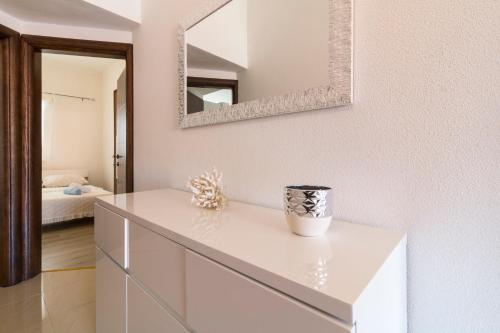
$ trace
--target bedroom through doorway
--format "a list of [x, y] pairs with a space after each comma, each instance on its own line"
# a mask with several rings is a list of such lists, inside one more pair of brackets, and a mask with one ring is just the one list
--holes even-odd
[[95, 197], [126, 192], [126, 126], [126, 61], [122, 59], [42, 52], [41, 57], [41, 103], [42, 229], [42, 272], [95, 267], [95, 252], [93, 214]]

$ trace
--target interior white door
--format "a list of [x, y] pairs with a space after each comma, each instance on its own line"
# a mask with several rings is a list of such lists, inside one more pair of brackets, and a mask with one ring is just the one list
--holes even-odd
[[127, 166], [126, 162], [127, 152], [126, 148], [127, 144], [127, 122], [126, 117], [127, 113], [126, 111], [127, 107], [126, 102], [126, 73], [124, 70], [117, 82], [116, 102], [115, 111], [115, 153], [114, 157], [115, 171], [115, 193], [125, 193], [127, 188], [126, 177], [126, 170]]

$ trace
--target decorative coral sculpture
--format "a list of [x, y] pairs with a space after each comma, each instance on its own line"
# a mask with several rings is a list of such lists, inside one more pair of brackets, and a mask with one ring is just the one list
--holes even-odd
[[227, 200], [222, 191], [222, 173], [220, 173], [214, 168], [212, 172], [206, 172], [196, 178], [190, 178], [186, 186], [194, 193], [191, 201], [199, 207], [219, 210], [223, 208], [227, 202]]

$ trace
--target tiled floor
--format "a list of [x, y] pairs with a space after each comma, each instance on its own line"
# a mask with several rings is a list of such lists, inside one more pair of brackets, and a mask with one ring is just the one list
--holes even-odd
[[87, 333], [95, 332], [95, 269], [84, 269], [78, 270], [43, 273], [35, 278], [12, 287], [6, 288], [0, 288], [0, 333]]

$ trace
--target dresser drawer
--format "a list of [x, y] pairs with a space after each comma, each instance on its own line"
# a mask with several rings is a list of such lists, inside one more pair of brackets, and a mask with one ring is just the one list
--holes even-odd
[[114, 262], [100, 250], [96, 248], [96, 333], [126, 333], [126, 273]]
[[185, 252], [184, 247], [135, 223], [130, 220], [129, 227], [129, 274], [139, 281], [180, 316], [185, 318]]
[[97, 204], [95, 204], [94, 207], [95, 241], [97, 246], [101, 249], [117, 263], [123, 268], [127, 268], [127, 253], [126, 249], [127, 239], [126, 231], [127, 227], [127, 222], [125, 218]]
[[127, 320], [127, 333], [189, 333], [179, 321], [178, 321], [167, 311], [150, 295], [138, 285], [129, 277], [127, 277], [127, 307], [128, 311]]
[[355, 332], [352, 327], [311, 308], [223, 266], [188, 250], [186, 250], [186, 281], [187, 309], [186, 313], [188, 325], [198, 333], [274, 333], [278, 332], [297, 333], [309, 332], [322, 333], [342, 333]]

